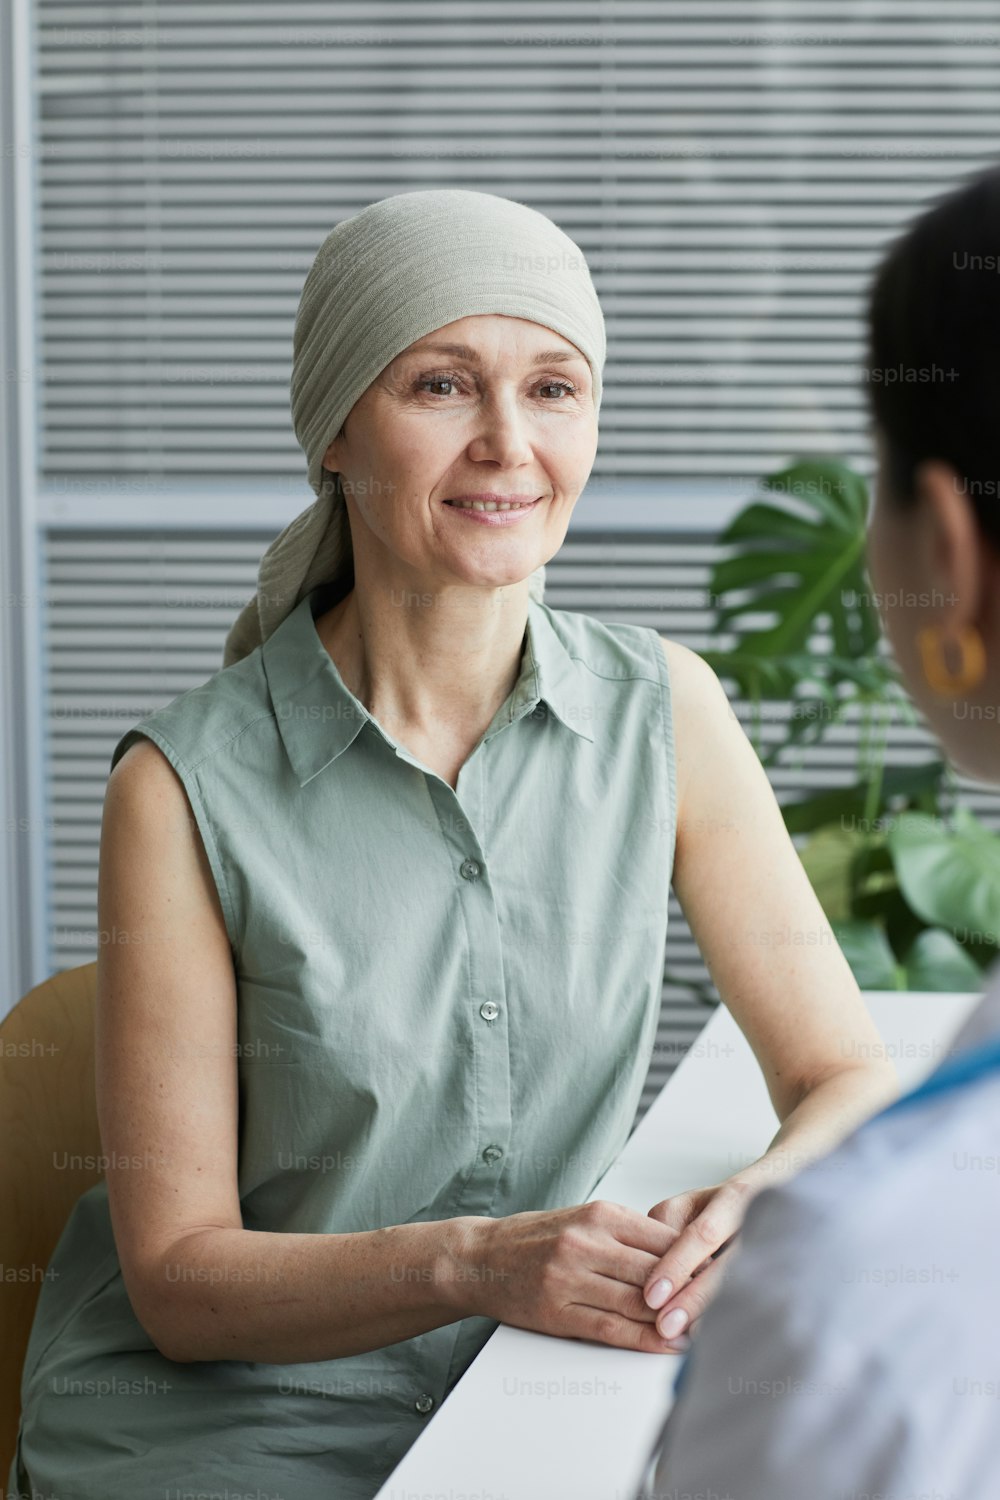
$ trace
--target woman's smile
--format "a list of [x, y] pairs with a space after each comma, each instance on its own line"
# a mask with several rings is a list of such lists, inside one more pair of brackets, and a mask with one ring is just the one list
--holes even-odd
[[442, 502], [451, 512], [478, 523], [496, 527], [510, 526], [524, 519], [536, 510], [541, 501], [540, 497], [532, 501], [464, 498], [448, 500]]

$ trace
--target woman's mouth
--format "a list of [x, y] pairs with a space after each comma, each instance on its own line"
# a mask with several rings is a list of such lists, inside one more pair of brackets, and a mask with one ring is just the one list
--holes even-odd
[[515, 524], [533, 512], [540, 502], [541, 496], [529, 500], [522, 497], [506, 498], [463, 498], [445, 500], [444, 505], [451, 511], [480, 524], [503, 526]]

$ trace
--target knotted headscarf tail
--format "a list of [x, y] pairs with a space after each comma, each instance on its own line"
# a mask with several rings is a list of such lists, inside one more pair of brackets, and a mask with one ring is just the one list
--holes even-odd
[[[345, 584], [336, 597], [346, 593], [354, 576], [348, 515], [339, 476], [323, 468], [323, 456], [357, 400], [392, 360], [418, 338], [464, 316], [501, 313], [537, 322], [562, 335], [577, 347], [591, 366], [595, 405], [599, 410], [606, 348], [604, 319], [585, 258], [573, 240], [541, 212], [509, 198], [468, 189], [408, 191], [376, 202], [336, 225], [321, 245], [303, 287], [295, 323], [290, 394], [294, 431], [308, 461], [308, 480], [318, 499], [292, 520], [267, 549], [259, 566], [257, 591], [238, 616], [226, 637], [222, 667], [230, 666], [260, 646], [311, 589], [330, 580]], [[537, 600], [543, 598], [544, 566], [531, 575], [530, 592]]]

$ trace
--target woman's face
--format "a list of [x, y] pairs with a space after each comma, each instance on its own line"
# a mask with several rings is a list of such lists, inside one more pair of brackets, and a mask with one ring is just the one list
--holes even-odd
[[[598, 429], [590, 366], [575, 345], [543, 325], [519, 318], [490, 314], [460, 318], [420, 338], [392, 361], [356, 403], [324, 456], [324, 467], [340, 474], [349, 514], [356, 571], [416, 590], [456, 586], [503, 587], [523, 580], [555, 554], [564, 540], [572, 509], [590, 473], [596, 453]], [[465, 512], [448, 501], [470, 494], [490, 494], [530, 501], [530, 508], [489, 514]]]
[[[956, 768], [968, 776], [987, 781], [1000, 781], [997, 722], [1000, 717], [1000, 684], [997, 664], [1000, 659], [1000, 622], [996, 602], [1000, 585], [1000, 560], [982, 541], [972, 504], [954, 470], [940, 462], [926, 462], [917, 469], [915, 504], [903, 506], [889, 493], [884, 439], [877, 434], [878, 473], [867, 533], [868, 570], [875, 592], [875, 602], [907, 690]], [[917, 637], [924, 627], [939, 627], [945, 640], [954, 640], [963, 625], [972, 625], [981, 635], [986, 655], [986, 670], [980, 683], [953, 697], [943, 696], [930, 686], [923, 668]], [[957, 672], [962, 660], [960, 653], [946, 644], [943, 664], [948, 671]]]

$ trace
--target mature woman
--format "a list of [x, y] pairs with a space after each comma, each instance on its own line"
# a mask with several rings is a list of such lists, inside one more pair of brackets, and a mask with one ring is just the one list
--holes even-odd
[[[99, 924], [130, 939], [100, 946], [97, 1089], [108, 1179], [82, 1198], [52, 1259], [28, 1351], [17, 1483], [76, 1500], [117, 1500], [193, 1484], [314, 1500], [372, 1496], [499, 1322], [651, 1352], [667, 1351], [711, 1295], [729, 1241], [756, 1191], [831, 1146], [894, 1091], [871, 1021], [789, 840], [767, 780], [714, 675], [693, 653], [645, 628], [552, 609], [542, 601], [543, 566], [558, 550], [596, 454], [605, 337], [600, 308], [580, 249], [543, 214], [492, 194], [434, 190], [390, 197], [338, 225], [321, 247], [304, 287], [295, 332], [291, 411], [317, 499], [275, 542], [261, 564], [258, 591], [230, 633], [223, 670], [128, 731], [114, 750], [102, 831]], [[587, 1198], [626, 1140], [647, 1071], [657, 1022], [671, 878], [716, 981], [756, 1052], [782, 1125], [766, 1155], [730, 1178], [637, 1211]]]
[[[996, 1179], [1000, 1114], [1000, 971], [994, 965], [986, 993], [957, 1039], [951, 1057], [920, 1087], [851, 1135], [836, 1152], [752, 1204], [727, 1283], [698, 1332], [656, 1470], [654, 1495], [730, 1494], [733, 1500], [832, 1500], [847, 1496], [932, 1496], [992, 1500], [1000, 1493], [1000, 1442], [997, 1435], [997, 1331], [1000, 1321]], [[888, 636], [913, 697], [958, 769], [1000, 784], [996, 723], [1000, 698], [1000, 540], [997, 336], [1000, 332], [1000, 170], [991, 170], [937, 203], [893, 246], [878, 272], [871, 301], [870, 389], [879, 456], [878, 485], [867, 538], [870, 568]], [[878, 377], [889, 369], [906, 375], [892, 384]]]

